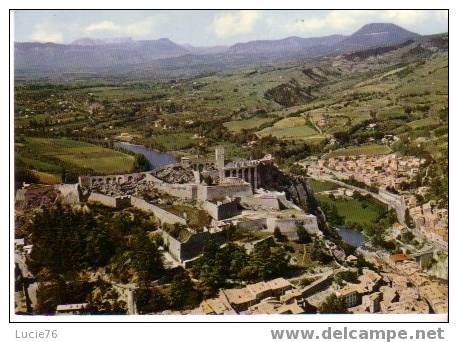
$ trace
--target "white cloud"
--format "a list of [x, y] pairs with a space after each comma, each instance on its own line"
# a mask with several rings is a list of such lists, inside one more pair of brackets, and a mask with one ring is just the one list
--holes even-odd
[[112, 21], [106, 20], [91, 24], [85, 28], [86, 32], [91, 34], [94, 33], [98, 33], [102, 32], [107, 33], [126, 34], [133, 37], [138, 37], [147, 35], [153, 31], [154, 25], [154, 21], [152, 17], [147, 17], [139, 21], [128, 24], [121, 25], [116, 23]]
[[331, 32], [339, 30], [341, 32], [351, 32], [357, 29], [363, 25], [372, 22], [382, 22], [393, 23], [402, 26], [411, 27], [422, 22], [430, 17], [435, 15], [438, 20], [448, 16], [442, 11], [435, 11], [433, 12], [425, 10], [353, 10], [349, 11], [345, 10], [335, 10], [330, 12], [323, 16], [308, 16], [301, 20], [291, 23], [286, 26], [286, 30], [290, 33], [313, 33], [323, 31]]
[[63, 34], [59, 32], [55, 32], [51, 30], [45, 25], [40, 25], [35, 27], [34, 31], [31, 36], [31, 39], [34, 41], [46, 43], [49, 42], [55, 43], [59, 43], [63, 41]]
[[387, 10], [381, 12], [381, 18], [387, 21], [392, 22], [399, 25], [410, 25], [415, 24], [423, 20], [428, 16], [428, 12], [424, 10]]
[[251, 32], [261, 15], [259, 11], [246, 10], [242, 10], [237, 12], [229, 12], [222, 14], [216, 16], [213, 21], [212, 26], [214, 33], [219, 37], [227, 37]]
[[143, 36], [148, 34], [152, 32], [154, 27], [154, 21], [152, 17], [148, 17], [140, 21], [130, 24], [126, 25], [125, 29], [126, 33], [127, 33], [132, 36]]
[[368, 19], [366, 17], [373, 15], [375, 11], [371, 10], [362, 10], [342, 11], [336, 10], [330, 12], [323, 17], [308, 17], [290, 24], [285, 28], [291, 33], [297, 33], [314, 32], [329, 29], [336, 29], [340, 30], [347, 29], [353, 29], [361, 23]]
[[116, 32], [121, 30], [121, 27], [113, 22], [111, 21], [105, 20], [95, 23], [94, 23], [86, 27], [86, 32], [90, 33], [103, 31]]

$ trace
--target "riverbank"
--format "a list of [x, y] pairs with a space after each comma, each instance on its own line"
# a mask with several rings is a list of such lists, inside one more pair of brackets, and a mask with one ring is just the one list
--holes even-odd
[[127, 142], [118, 141], [114, 141], [113, 144], [114, 147], [122, 148], [134, 153], [144, 155], [151, 165], [151, 170], [165, 165], [172, 164], [177, 162], [177, 158], [173, 155], [169, 153], [157, 151], [153, 149], [145, 147], [146, 146], [134, 144]]

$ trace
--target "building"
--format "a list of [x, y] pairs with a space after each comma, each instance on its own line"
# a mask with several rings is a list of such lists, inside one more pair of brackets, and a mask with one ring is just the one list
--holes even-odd
[[[220, 291], [218, 299], [222, 303], [228, 303], [232, 309], [233, 309], [238, 313], [246, 311], [253, 306], [268, 298], [276, 297], [280, 297], [293, 288], [290, 282], [283, 278], [277, 278], [266, 282], [261, 282], [250, 284], [243, 288], [233, 289], [225, 289]], [[206, 303], [210, 306], [211, 306], [211, 303]], [[208, 307], [206, 311], [209, 311]]]
[[86, 314], [87, 312], [88, 303], [78, 303], [76, 304], [70, 304], [58, 305], [56, 308], [56, 315], [77, 315]]
[[231, 161], [225, 160], [225, 151], [223, 146], [217, 146], [215, 149], [215, 157], [214, 161], [208, 160], [186, 158], [182, 158], [181, 163], [182, 167], [190, 168], [195, 171], [206, 172], [213, 177], [222, 180], [226, 178], [239, 178], [250, 184], [253, 189], [257, 189], [262, 182], [262, 179], [259, 168], [263, 164], [270, 164], [273, 160], [271, 155], [266, 155], [264, 158], [255, 160], [251, 159], [239, 159]]
[[362, 298], [359, 292], [357, 287], [353, 286], [343, 288], [335, 292], [337, 297], [341, 297], [344, 299], [346, 307], [348, 308], [356, 306], [360, 304], [361, 304], [361, 298]]

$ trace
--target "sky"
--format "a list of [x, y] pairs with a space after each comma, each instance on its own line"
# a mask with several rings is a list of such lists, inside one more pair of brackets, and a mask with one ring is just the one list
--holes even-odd
[[21, 10], [14, 13], [14, 41], [25, 41], [69, 43], [81, 37], [101, 38], [116, 38], [151, 39], [168, 38], [177, 43], [198, 46], [228, 45], [252, 40], [285, 38], [289, 36], [314, 37], [332, 34], [351, 34], [365, 24], [375, 22], [393, 23], [420, 34], [434, 34], [448, 31], [448, 12], [443, 10], [267, 10], [131, 10], [53, 10]]

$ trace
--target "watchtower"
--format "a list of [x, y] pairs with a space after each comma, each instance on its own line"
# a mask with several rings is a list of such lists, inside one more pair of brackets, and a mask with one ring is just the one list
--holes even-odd
[[224, 146], [217, 146], [215, 149], [215, 163], [216, 167], [220, 170], [224, 168], [225, 162]]

